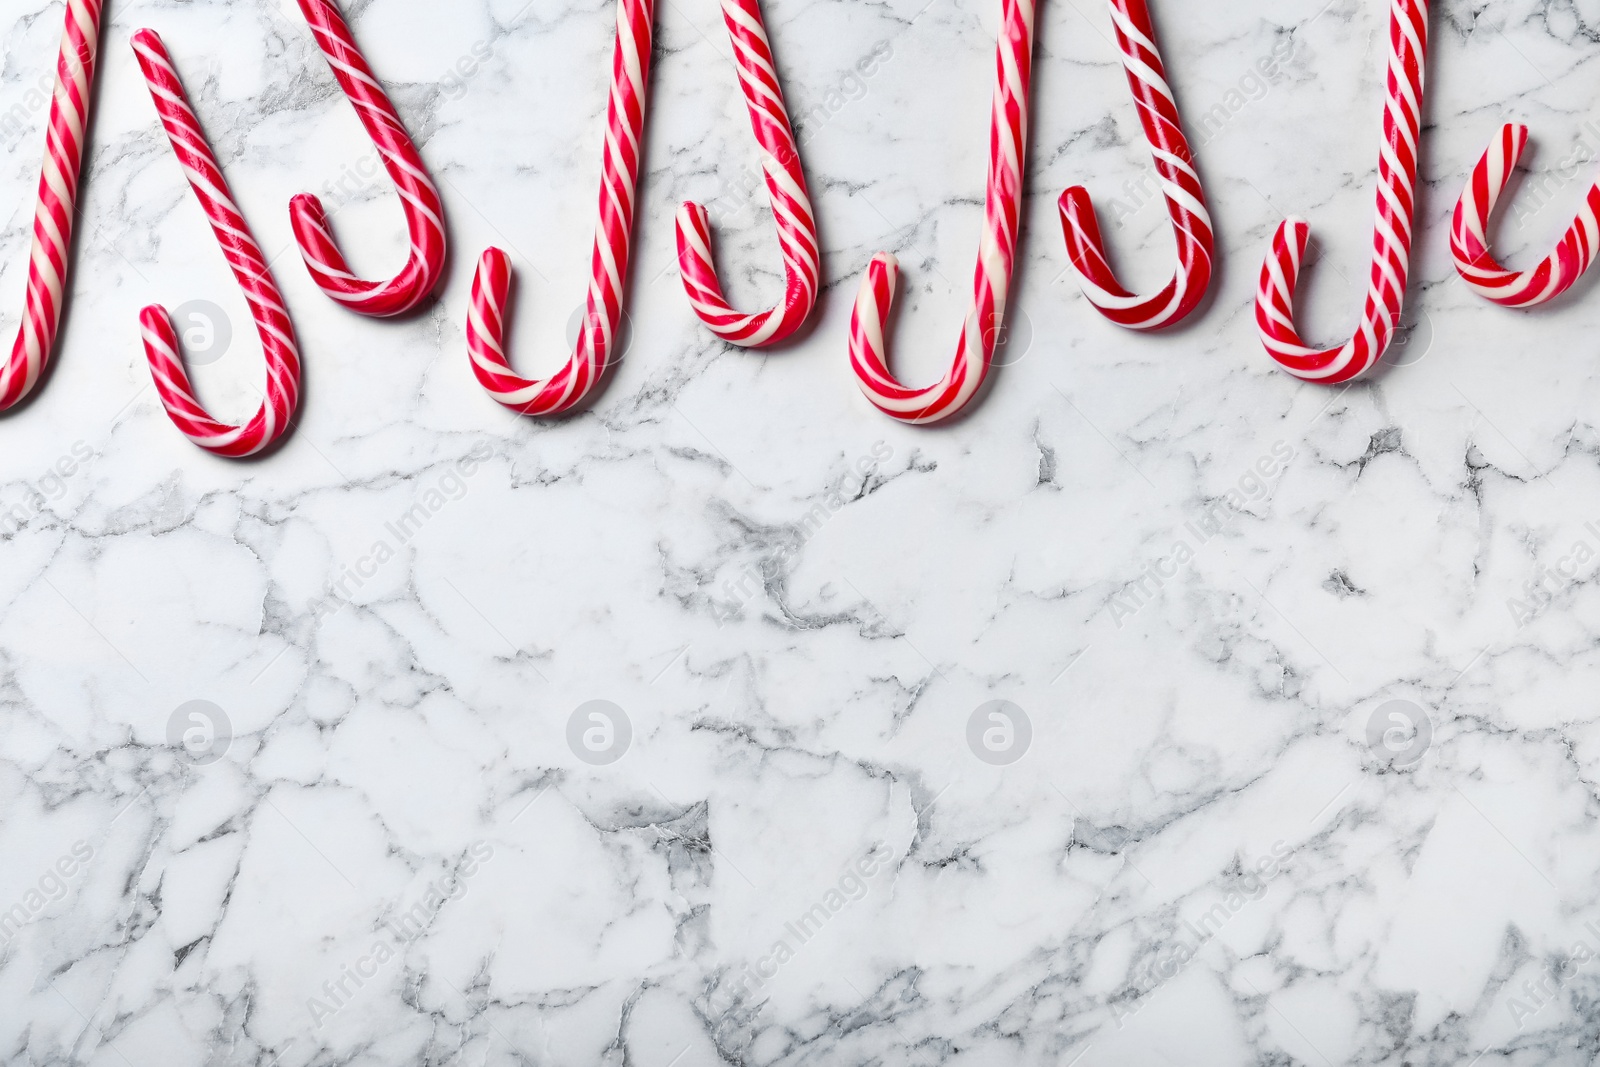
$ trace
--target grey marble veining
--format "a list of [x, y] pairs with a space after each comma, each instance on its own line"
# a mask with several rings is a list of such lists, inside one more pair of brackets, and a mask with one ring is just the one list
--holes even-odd
[[[1216, 293], [1192, 323], [1164, 337], [1128, 336], [1094, 314], [1068, 271], [1053, 200], [1070, 183], [1090, 186], [1128, 284], [1157, 285], [1171, 267], [1167, 223], [1099, 0], [1041, 3], [1028, 200], [1009, 344], [972, 416], [939, 430], [903, 428], [873, 413], [851, 382], [843, 341], [856, 282], [873, 251], [893, 249], [906, 268], [894, 350], [907, 381], [931, 381], [952, 353], [978, 235], [997, 4], [972, 0], [768, 0], [766, 8], [821, 221], [827, 292], [808, 336], [765, 357], [722, 346], [693, 320], [674, 270], [672, 212], [687, 197], [711, 205], [732, 299], [751, 307], [782, 289], [765, 197], [744, 192], [755, 157], [716, 4], [662, 2], [627, 352], [588, 412], [549, 424], [510, 417], [471, 380], [463, 337], [472, 263], [491, 242], [510, 249], [519, 271], [513, 360], [527, 374], [555, 368], [586, 282], [613, 9], [558, 0], [374, 0], [345, 7], [444, 189], [453, 240], [451, 277], [439, 301], [400, 323], [359, 320], [319, 294], [293, 251], [288, 198], [319, 191], [358, 271], [393, 270], [405, 247], [398, 204], [292, 2], [111, 0], [68, 326], [39, 399], [0, 424], [0, 1061], [138, 1067], [192, 1064], [909, 1065], [1591, 1064], [1600, 1046], [1600, 724], [1600, 390], [1594, 285], [1531, 314], [1486, 306], [1453, 277], [1447, 221], [1468, 170], [1501, 121], [1528, 121], [1537, 147], [1497, 229], [1497, 250], [1518, 267], [1545, 253], [1576, 209], [1596, 158], [1600, 0], [1450, 0], [1435, 7], [1420, 224], [1406, 340], [1370, 382], [1328, 390], [1277, 372], [1256, 343], [1251, 306], [1261, 255], [1284, 214], [1308, 216], [1321, 252], [1301, 295], [1306, 332], [1330, 343], [1353, 325], [1366, 269], [1388, 9], [1381, 2], [1153, 3], [1221, 236]], [[162, 31], [288, 299], [304, 345], [307, 400], [287, 446], [260, 463], [218, 461], [189, 446], [158, 407], [137, 339], [138, 307], [205, 300], [224, 312], [232, 341], [195, 372], [205, 399], [230, 418], [252, 410], [261, 364], [246, 312], [159, 129], [127, 42], [145, 24]], [[44, 114], [26, 101], [54, 60], [61, 7], [25, 0], [4, 18], [0, 145], [0, 316], [18, 307]]]

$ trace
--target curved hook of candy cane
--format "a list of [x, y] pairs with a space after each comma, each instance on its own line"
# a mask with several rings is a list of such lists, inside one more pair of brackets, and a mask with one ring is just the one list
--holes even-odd
[[615, 340], [617, 323], [608, 317], [605, 307], [596, 308], [593, 288], [584, 327], [581, 331], [575, 351], [558, 373], [545, 380], [528, 380], [512, 372], [504, 347], [504, 324], [512, 274], [509, 256], [501, 249], [491, 248], [482, 255], [474, 278], [467, 330], [469, 355], [475, 376], [496, 401], [522, 414], [539, 417], [561, 414], [581, 403], [603, 376]]
[[557, 375], [543, 381], [521, 378], [511, 370], [504, 345], [505, 315], [512, 274], [508, 255], [495, 247], [482, 254], [474, 281], [467, 330], [469, 357], [476, 378], [498, 403], [532, 417], [566, 413], [584, 400], [603, 376], [616, 344], [622, 319], [641, 156], [641, 138], [646, 115], [653, 30], [654, 0], [619, 0], [602, 166], [598, 224], [592, 255], [586, 315], [574, 352]]
[[899, 275], [899, 263], [894, 255], [885, 252], [874, 255], [859, 291], [852, 315], [849, 340], [850, 362], [865, 395], [881, 412], [907, 424], [928, 424], [951, 417], [964, 408], [979, 389], [990, 367], [1004, 313], [1005, 288], [1010, 278], [987, 276], [980, 262], [978, 284], [979, 293], [967, 315], [951, 368], [937, 384], [916, 390], [902, 385], [887, 367], [886, 325], [892, 308]]
[[75, 211], [90, 112], [102, 12], [102, 0], [68, 0], [58, 60], [55, 88], [48, 119], [46, 149], [39, 183], [23, 318], [9, 358], [0, 367], [0, 411], [7, 410], [32, 393], [50, 357], [62, 318]]
[[1566, 292], [1590, 267], [1600, 238], [1600, 182], [1590, 187], [1582, 207], [1555, 250], [1531, 270], [1519, 272], [1506, 269], [1489, 252], [1487, 230], [1498, 201], [1528, 143], [1529, 131], [1525, 125], [1506, 124], [1480, 159], [1456, 207], [1451, 232], [1451, 252], [1457, 272], [1470, 288], [1489, 301], [1509, 308], [1525, 308], [1543, 304]]
[[1306, 345], [1294, 324], [1294, 292], [1309, 239], [1309, 225], [1293, 216], [1279, 226], [1260, 276], [1256, 301], [1257, 330], [1269, 355], [1293, 375], [1305, 380], [1335, 385], [1362, 375], [1381, 359], [1402, 318], [1416, 203], [1415, 193], [1428, 31], [1428, 0], [1391, 0], [1390, 51], [1369, 284], [1359, 329], [1343, 346], [1322, 350]]
[[399, 193], [409, 233], [410, 248], [405, 266], [394, 278], [382, 281], [363, 281], [352, 272], [333, 235], [325, 205], [313, 194], [300, 194], [291, 201], [291, 221], [303, 259], [315, 282], [329, 297], [353, 311], [378, 318], [407, 313], [432, 294], [439, 284], [446, 255], [446, 240], [441, 199], [419, 153], [389, 99], [360, 52], [348, 26], [332, 0], [299, 0], [299, 5], [337, 81], [349, 99]]
[[161, 38], [152, 30], [142, 29], [133, 36], [133, 47], [174, 152], [206, 214], [231, 269], [246, 298], [263, 345], [267, 371], [266, 396], [254, 417], [242, 427], [215, 421], [197, 399], [182, 361], [178, 337], [166, 309], [157, 304], [143, 308], [140, 317], [143, 342], [157, 392], [174, 424], [199, 447], [228, 458], [253, 455], [269, 447], [288, 429], [298, 401], [300, 366], [295, 332], [270, 268], [237, 205], [197, 119]]
[[723, 0], [722, 6], [754, 135], [759, 145], [768, 198], [775, 218], [786, 275], [786, 290], [782, 304], [750, 315], [735, 310], [725, 298], [713, 261], [710, 222], [705, 207], [692, 201], [682, 204], [676, 218], [677, 253], [683, 284], [694, 311], [710, 330], [729, 343], [748, 348], [771, 346], [786, 340], [809, 318], [817, 299], [820, 276], [820, 255], [817, 231], [796, 138], [792, 130], [758, 0]]
[[869, 264], [853, 310], [849, 340], [850, 360], [859, 385], [870, 402], [886, 415], [909, 424], [928, 424], [954, 416], [972, 400], [990, 368], [1004, 318], [1016, 250], [1026, 146], [1035, 7], [1033, 0], [1002, 0], [1002, 28], [997, 48], [996, 87], [992, 108], [989, 171], [986, 192], [985, 225], [974, 275], [974, 293], [952, 365], [944, 377], [932, 386], [914, 390], [900, 383], [887, 366], [886, 324], [892, 307], [899, 266], [894, 255], [879, 252]]
[[1109, 0], [1118, 46], [1167, 205], [1180, 260], [1174, 276], [1155, 296], [1142, 297], [1128, 291], [1117, 280], [1109, 261], [1090, 195], [1082, 185], [1067, 189], [1059, 199], [1059, 209], [1068, 251], [1085, 296], [1107, 319], [1132, 330], [1156, 330], [1178, 324], [1198, 306], [1209, 286], [1213, 269], [1214, 233], [1202, 186], [1166, 75], [1145, 0]]

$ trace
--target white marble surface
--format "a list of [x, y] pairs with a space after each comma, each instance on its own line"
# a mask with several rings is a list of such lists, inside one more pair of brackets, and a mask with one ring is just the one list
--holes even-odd
[[[1594, 286], [1530, 315], [1477, 303], [1449, 268], [1446, 222], [1468, 168], [1501, 120], [1533, 124], [1536, 170], [1558, 171], [1595, 113], [1600, 0], [1450, 0], [1437, 6], [1410, 340], [1398, 365], [1348, 390], [1301, 384], [1274, 369], [1256, 344], [1250, 306], [1260, 255], [1284, 213], [1308, 214], [1327, 257], [1307, 277], [1305, 328], [1330, 342], [1352, 325], [1366, 265], [1387, 4], [1349, 1], [1155, 3], [1170, 68], [1190, 121], [1223, 106], [1199, 153], [1223, 244], [1216, 296], [1191, 325], [1167, 337], [1129, 337], [1093, 315], [1066, 269], [1053, 199], [1078, 180], [1132, 212], [1110, 236], [1131, 283], [1158, 283], [1170, 267], [1164, 211], [1132, 190], [1150, 171], [1098, 0], [1041, 4], [1033, 156], [1011, 351], [971, 416], [943, 429], [904, 429], [873, 413], [851, 383], [843, 343], [854, 284], [873, 251], [895, 249], [907, 268], [896, 358], [909, 381], [931, 380], [951, 353], [977, 238], [996, 3], [986, 0], [769, 0], [767, 8], [824, 230], [828, 292], [809, 338], [769, 357], [727, 349], [693, 321], [673, 271], [671, 217], [680, 198], [727, 195], [755, 159], [715, 4], [663, 2], [628, 354], [588, 413], [548, 425], [509, 417], [470, 379], [462, 334], [472, 261], [491, 241], [511, 248], [521, 273], [515, 361], [526, 373], [552, 370], [585, 282], [612, 8], [553, 0], [371, 0], [346, 9], [446, 191], [455, 261], [441, 300], [405, 323], [362, 321], [319, 295], [290, 247], [289, 196], [360, 172], [369, 148], [291, 3], [111, 1], [69, 326], [40, 398], [0, 424], [0, 925], [0, 1062], [91, 1065], [700, 1064], [1586, 1064], [1600, 1036], [1600, 724], [1600, 441]], [[247, 412], [261, 368], [242, 302], [170, 155], [127, 44], [145, 24], [163, 32], [288, 297], [304, 343], [307, 395], [298, 432], [264, 462], [222, 462], [189, 446], [158, 408], [136, 337], [138, 306], [209, 299], [233, 319], [233, 345], [197, 378], [221, 413]], [[0, 310], [16, 313], [43, 113], [1, 145]], [[352, 179], [335, 223], [357, 267], [375, 275], [398, 262], [403, 236], [393, 191]], [[62, 9], [24, 0], [5, 13], [4, 111], [51, 69]], [[776, 242], [761, 203], [718, 227], [733, 296], [749, 305], [778, 291]], [[1514, 264], [1542, 255], [1578, 203], [1588, 167], [1538, 203], [1527, 182], [1499, 237]], [[993, 699], [1025, 709], [1032, 739], [1020, 762], [992, 767], [968, 750], [969, 719]], [[620, 760], [598, 766], [568, 744], [570, 716], [593, 699], [623, 708], [632, 741]], [[1426, 711], [1428, 744], [1403, 760], [1367, 738], [1389, 726], [1390, 701]], [[233, 737], [205, 763], [181, 743], [197, 700], [224, 713]], [[1250, 72], [1292, 33], [1293, 53], [1270, 86]], [[849, 72], [881, 44], [888, 56], [859, 83]]]

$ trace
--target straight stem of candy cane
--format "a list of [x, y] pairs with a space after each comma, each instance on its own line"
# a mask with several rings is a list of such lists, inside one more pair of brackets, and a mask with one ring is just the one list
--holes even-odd
[[1499, 199], [1527, 145], [1530, 130], [1524, 125], [1505, 124], [1476, 166], [1455, 210], [1451, 235], [1451, 252], [1457, 272], [1471, 289], [1484, 298], [1505, 307], [1524, 308], [1543, 304], [1566, 292], [1591, 266], [1600, 238], [1600, 182], [1589, 188], [1583, 205], [1554, 251], [1531, 270], [1519, 272], [1503, 268], [1488, 248], [1487, 226]]
[[102, 0], [67, 0], [63, 35], [58, 55], [56, 81], [48, 119], [46, 148], [39, 183], [23, 318], [10, 356], [0, 368], [0, 412], [9, 409], [31, 393], [49, 361], [62, 319], [76, 205], [88, 128], [102, 14]]
[[786, 291], [781, 305], [749, 315], [735, 310], [726, 300], [713, 262], [709, 216], [703, 206], [692, 201], [681, 205], [676, 222], [678, 259], [684, 288], [697, 315], [714, 333], [731, 344], [754, 348], [777, 344], [789, 338], [809, 318], [818, 296], [820, 256], [816, 224], [805, 181], [797, 140], [791, 127], [758, 0], [723, 0], [722, 6], [751, 123], [760, 151], [765, 181], [778, 232], [786, 274]]
[[1086, 297], [1107, 319], [1132, 330], [1157, 330], [1177, 324], [1193, 312], [1208, 290], [1213, 270], [1214, 233], [1202, 186], [1161, 58], [1146, 0], [1109, 0], [1117, 43], [1164, 194], [1178, 251], [1179, 266], [1170, 282], [1153, 296], [1141, 297], [1127, 290], [1117, 280], [1108, 259], [1090, 195], [1082, 185], [1070, 188], [1061, 195], [1059, 207], [1067, 248]]
[[207, 217], [248, 303], [263, 345], [267, 370], [266, 395], [255, 417], [238, 428], [211, 418], [196, 397], [182, 360], [178, 338], [166, 309], [158, 304], [145, 307], [139, 316], [147, 358], [161, 402], [178, 428], [198, 446], [221, 456], [240, 457], [256, 454], [274, 443], [288, 429], [298, 401], [300, 365], [294, 330], [269, 267], [231, 193], [159, 35], [147, 28], [133, 35], [134, 50], [171, 145]]
[[398, 275], [385, 281], [366, 281], [354, 275], [335, 241], [324, 204], [313, 194], [301, 194], [291, 201], [291, 222], [304, 260], [315, 282], [329, 297], [353, 311], [379, 318], [407, 313], [433, 293], [439, 283], [447, 253], [441, 198], [419, 153], [390, 100], [363, 57], [348, 26], [332, 0], [299, 0], [299, 5], [331, 69], [373, 143], [400, 195], [411, 242], [406, 264]]
[[1415, 214], [1421, 111], [1424, 91], [1429, 7], [1427, 0], [1391, 0], [1389, 56], [1372, 259], [1361, 325], [1355, 335], [1341, 347], [1320, 350], [1306, 345], [1294, 324], [1294, 291], [1310, 235], [1308, 223], [1292, 216], [1279, 227], [1260, 276], [1256, 305], [1257, 329], [1270, 356], [1292, 374], [1306, 380], [1335, 385], [1356, 378], [1370, 369], [1382, 357], [1402, 318]]
[[611, 73], [597, 231], [592, 255], [587, 307], [575, 351], [558, 373], [546, 380], [522, 379], [510, 369], [504, 344], [505, 313], [512, 275], [508, 254], [495, 247], [482, 254], [474, 281], [467, 330], [469, 355], [475, 376], [496, 401], [521, 413], [544, 417], [568, 411], [583, 401], [602, 378], [621, 326], [641, 158], [641, 142], [648, 101], [648, 84], [652, 44], [654, 0], [619, 0]]
[[952, 365], [942, 380], [922, 389], [909, 388], [896, 379], [887, 366], [886, 324], [892, 307], [899, 268], [897, 259], [890, 253], [880, 252], [870, 262], [853, 310], [849, 343], [851, 364], [859, 384], [869, 401], [890, 417], [911, 424], [932, 423], [955, 415], [972, 400], [989, 370], [1003, 322], [1015, 257], [1026, 146], [1035, 10], [1033, 0], [1002, 0], [1002, 29], [998, 40], [984, 227], [974, 278], [974, 294]]

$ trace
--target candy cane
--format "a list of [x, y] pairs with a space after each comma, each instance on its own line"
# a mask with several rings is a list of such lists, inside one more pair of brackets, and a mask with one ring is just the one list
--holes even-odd
[[1179, 264], [1173, 279], [1153, 297], [1140, 297], [1120, 286], [1110, 265], [1090, 195], [1082, 185], [1067, 189], [1059, 199], [1059, 209], [1068, 251], [1086, 297], [1107, 319], [1132, 330], [1155, 330], [1174, 325], [1188, 316], [1204, 297], [1212, 276], [1214, 234], [1202, 187], [1161, 58], [1148, 8], [1144, 0], [1109, 0], [1113, 24], [1126, 75], [1159, 176], [1178, 249]]
[[1035, 8], [1032, 0], [1002, 0], [1002, 27], [997, 48], [997, 81], [992, 110], [990, 156], [986, 195], [985, 226], [974, 276], [974, 295], [951, 368], [939, 383], [919, 390], [903, 386], [888, 369], [885, 324], [892, 305], [900, 266], [892, 253], [880, 252], [871, 260], [854, 306], [849, 339], [850, 360], [859, 384], [871, 403], [893, 418], [912, 424], [930, 423], [955, 415], [972, 399], [988, 372], [1003, 322], [1015, 256], [1025, 157]]
[[185, 171], [251, 309], [264, 349], [267, 367], [267, 394], [255, 417], [239, 428], [211, 419], [196, 397], [181, 358], [178, 338], [165, 307], [149, 305], [140, 314], [144, 347], [158, 393], [173, 423], [198, 446], [222, 456], [241, 457], [261, 452], [287, 431], [298, 401], [300, 366], [294, 330], [269, 267], [233, 198], [160, 36], [146, 28], [133, 35], [133, 47], [174, 152]]
[[102, 0], [68, 0], [48, 124], [47, 141], [39, 185], [23, 319], [9, 359], [0, 368], [0, 411], [8, 409], [32, 392], [52, 352], [62, 317], [74, 219], [89, 118], [102, 12]]
[[678, 257], [684, 288], [698, 317], [723, 340], [746, 348], [774, 345], [790, 337], [808, 318], [815, 304], [819, 285], [820, 259], [817, 231], [796, 140], [786, 110], [758, 0], [723, 0], [723, 14], [734, 48], [741, 86], [754, 133], [759, 146], [766, 187], [777, 226], [787, 280], [783, 304], [755, 314], [738, 313], [726, 300], [712, 259], [710, 222], [706, 210], [696, 202], [682, 204], [676, 219]]
[[1412, 243], [1421, 110], [1425, 78], [1428, 0], [1391, 0], [1390, 50], [1371, 268], [1361, 327], [1351, 340], [1339, 348], [1320, 350], [1305, 345], [1293, 323], [1294, 291], [1309, 238], [1309, 225], [1293, 216], [1279, 227], [1261, 274], [1256, 303], [1257, 327], [1268, 353], [1297, 378], [1333, 384], [1353, 379], [1371, 368], [1382, 356], [1401, 320]]
[[360, 52], [348, 26], [332, 0], [299, 0], [299, 4], [335, 77], [355, 109], [400, 194], [410, 237], [408, 262], [399, 274], [388, 281], [364, 281], [353, 274], [335, 241], [323, 203], [313, 194], [301, 194], [291, 201], [291, 222], [304, 260], [314, 280], [328, 296], [353, 311], [379, 318], [408, 312], [435, 290], [442, 272], [447, 249], [440, 196], [398, 114]]
[[1527, 145], [1530, 130], [1524, 125], [1506, 124], [1479, 161], [1455, 209], [1451, 238], [1451, 252], [1458, 274], [1477, 294], [1504, 307], [1523, 308], [1546, 303], [1568, 290], [1591, 266], [1600, 235], [1600, 182], [1590, 187], [1583, 206], [1554, 252], [1529, 271], [1513, 272], [1501, 266], [1488, 249], [1487, 229], [1498, 200]]
[[511, 371], [504, 348], [504, 315], [512, 274], [508, 254], [492, 247], [481, 256], [474, 282], [466, 334], [470, 357], [476, 378], [497, 402], [527, 415], [543, 416], [569, 411], [590, 393], [604, 373], [621, 322], [641, 154], [641, 139], [647, 106], [654, 0], [619, 0], [599, 201], [599, 221], [591, 261], [591, 276], [585, 318], [575, 351], [561, 370], [545, 381], [523, 379]]

